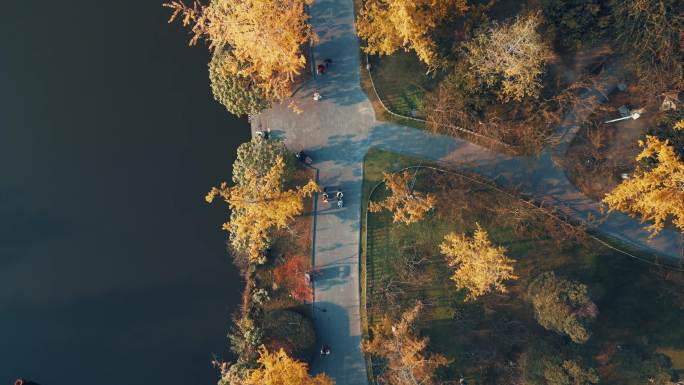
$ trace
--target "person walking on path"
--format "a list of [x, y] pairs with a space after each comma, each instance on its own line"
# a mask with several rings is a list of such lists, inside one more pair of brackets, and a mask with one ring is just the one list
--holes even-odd
[[327, 68], [327, 65], [322, 64], [318, 64], [317, 67], [317, 74], [320, 74], [318, 75], [324, 74]]

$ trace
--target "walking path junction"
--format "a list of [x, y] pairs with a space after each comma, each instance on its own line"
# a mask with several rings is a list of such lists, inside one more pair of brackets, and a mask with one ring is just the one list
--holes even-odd
[[[367, 385], [365, 362], [360, 347], [361, 339], [359, 277], [359, 252], [361, 216], [360, 204], [364, 156], [371, 146], [439, 162], [445, 166], [479, 173], [505, 187], [514, 188], [539, 202], [561, 209], [575, 219], [581, 221], [602, 218], [594, 227], [598, 232], [666, 258], [680, 259], [681, 235], [667, 229], [650, 241], [640, 222], [620, 213], [602, 214], [600, 204], [585, 196], [574, 187], [553, 159], [562, 156], [576, 130], [576, 117], [570, 113], [559, 128], [555, 140], [538, 157], [519, 157], [500, 154], [458, 138], [435, 135], [417, 129], [377, 120], [370, 102], [360, 86], [360, 64], [359, 45], [354, 27], [354, 0], [316, 0], [310, 8], [311, 22], [320, 40], [314, 48], [313, 58], [317, 64], [330, 57], [334, 62], [328, 71], [303, 85], [292, 98], [304, 112], [298, 115], [287, 108], [287, 103], [275, 105], [252, 119], [252, 132], [269, 129], [273, 137], [281, 138], [292, 151], [304, 150], [313, 160], [313, 165], [319, 172], [319, 185], [339, 187], [344, 193], [345, 206], [341, 208], [318, 201], [314, 233], [314, 262], [321, 275], [315, 282], [315, 327], [322, 342], [330, 345], [331, 355], [317, 359], [312, 366], [313, 372], [324, 372], [333, 377], [338, 385]], [[313, 100], [314, 92], [319, 92], [323, 98], [317, 102]]]

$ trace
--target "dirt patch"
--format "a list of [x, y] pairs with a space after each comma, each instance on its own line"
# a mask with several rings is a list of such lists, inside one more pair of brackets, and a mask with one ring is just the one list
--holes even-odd
[[[569, 179], [585, 194], [596, 199], [601, 199], [618, 185], [624, 177], [628, 177], [636, 166], [635, 157], [640, 151], [638, 140], [642, 139], [647, 129], [654, 125], [659, 116], [658, 105], [654, 103], [646, 105], [635, 105], [633, 100], [641, 100], [635, 87], [630, 87], [624, 92], [619, 92], [610, 97], [609, 102], [603, 105], [594, 112], [582, 126], [570, 145], [565, 157], [565, 166]], [[617, 110], [622, 106], [627, 106], [631, 109], [644, 108], [645, 110], [637, 120], [629, 119], [612, 123], [604, 123], [609, 120], [620, 118], [622, 114]]]

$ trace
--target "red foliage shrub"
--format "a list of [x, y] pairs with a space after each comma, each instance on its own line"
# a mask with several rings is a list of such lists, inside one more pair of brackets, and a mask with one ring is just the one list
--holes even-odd
[[307, 277], [307, 257], [303, 256], [294, 256], [289, 258], [286, 262], [279, 266], [274, 270], [275, 280], [277, 284], [286, 288], [289, 292], [292, 298], [303, 302], [312, 301], [313, 297], [313, 292], [308, 278]]

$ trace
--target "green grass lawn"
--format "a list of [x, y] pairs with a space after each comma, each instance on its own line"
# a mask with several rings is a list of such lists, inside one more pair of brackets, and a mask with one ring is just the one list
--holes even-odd
[[[446, 380], [457, 380], [462, 373], [473, 383], [500, 384], [506, 368], [521, 368], [522, 360], [532, 341], [544, 340], [561, 351], [581, 357], [599, 372], [603, 384], [631, 384], [639, 379], [624, 377], [624, 371], [618, 369], [616, 358], [623, 351], [635, 351], [642, 357], [649, 357], [657, 351], [664, 353], [672, 360], [674, 369], [681, 369], [684, 352], [684, 276], [658, 270], [610, 250], [592, 239], [558, 241], [548, 234], [563, 234], [563, 227], [540, 210], [533, 210], [516, 198], [479, 183], [451, 174], [421, 169], [416, 172], [416, 190], [435, 193], [440, 202], [425, 220], [412, 225], [394, 224], [388, 212], [369, 214], [362, 238], [362, 299], [368, 308], [364, 315], [365, 329], [385, 315], [396, 316], [419, 300], [425, 304], [418, 331], [431, 339], [429, 349], [453, 358], [455, 362], [439, 374]], [[506, 247], [508, 256], [516, 260], [515, 271], [520, 278], [508, 284], [509, 292], [505, 294], [490, 294], [474, 302], [464, 302], [464, 291], [457, 291], [450, 279], [451, 274], [439, 252], [439, 244], [447, 232], [472, 233], [476, 221], [487, 230], [493, 243]], [[599, 316], [591, 327], [593, 335], [585, 345], [578, 345], [538, 325], [525, 294], [527, 283], [538, 274], [552, 269], [557, 275], [586, 284], [593, 300], [599, 308]], [[367, 155], [364, 170], [364, 208], [372, 188], [381, 181], [383, 171], [394, 171], [420, 162], [418, 160], [374, 149]], [[405, 260], [416, 261], [425, 258], [411, 270], [402, 267]], [[371, 199], [380, 200], [386, 193], [382, 187], [374, 191]], [[374, 372], [382, 370], [375, 361]]]
[[426, 93], [434, 89], [438, 82], [437, 78], [426, 74], [427, 69], [413, 52], [398, 51], [391, 55], [382, 57], [370, 56], [371, 72], [378, 95], [391, 111], [401, 115], [423, 119], [425, 118], [422, 111], [424, 97]]

